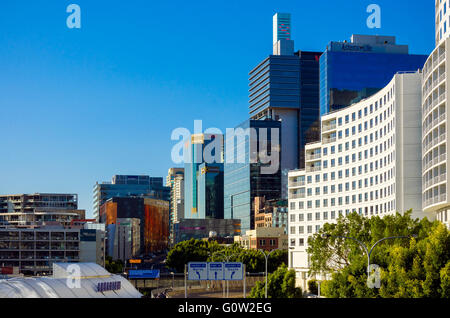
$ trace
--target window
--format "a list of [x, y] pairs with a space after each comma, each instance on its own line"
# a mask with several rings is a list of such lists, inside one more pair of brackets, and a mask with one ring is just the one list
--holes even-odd
[[305, 239], [301, 238], [299, 240], [299, 246], [304, 246], [304, 240]]
[[303, 222], [304, 220], [304, 214], [299, 214], [299, 222]]
[[[295, 234], [295, 228], [296, 227], [292, 226], [290, 228], [290, 234], [293, 235]], [[264, 243], [263, 245], [265, 245]]]
[[290, 217], [290, 222], [295, 222], [295, 214], [291, 214]]
[[295, 246], [295, 239], [291, 239], [290, 242], [290, 246]]
[[304, 234], [304, 226], [299, 226], [299, 234]]
[[315, 218], [316, 222], [318, 220], [320, 220], [320, 212], [316, 212], [315, 214]]
[[307, 221], [312, 221], [312, 213], [308, 213], [307, 216]]

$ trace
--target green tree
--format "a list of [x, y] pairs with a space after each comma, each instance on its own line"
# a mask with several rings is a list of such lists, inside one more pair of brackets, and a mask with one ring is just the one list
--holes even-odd
[[[302, 298], [302, 292], [301, 288], [295, 287], [295, 270], [289, 270], [285, 264], [283, 264], [268, 276], [268, 298]], [[249, 298], [265, 298], [265, 282], [258, 281], [252, 289]]]
[[[199, 261], [224, 261], [228, 259], [230, 261], [241, 262], [245, 264], [247, 272], [256, 273], [265, 272], [265, 257], [261, 251], [252, 249], [244, 249], [238, 244], [233, 244], [229, 246], [222, 246], [214, 241], [210, 242], [206, 241], [192, 239], [178, 243], [169, 251], [166, 262], [166, 266], [178, 272], [184, 272], [184, 265], [190, 262]], [[281, 264], [287, 264], [288, 254], [287, 250], [276, 250], [269, 256], [268, 263], [268, 272], [272, 272], [278, 268]]]
[[105, 261], [105, 268], [108, 272], [113, 273], [121, 273], [123, 272], [124, 264], [122, 260], [116, 260], [114, 261], [111, 256], [106, 256]]
[[192, 262], [206, 262], [210, 254], [221, 249], [217, 242], [211, 242], [200, 240], [190, 239], [192, 240], [181, 242], [175, 245], [169, 252], [166, 261], [166, 266], [180, 273], [184, 271], [185, 264]]
[[[328, 297], [448, 297], [449, 293], [449, 230], [439, 221], [431, 222], [425, 218], [421, 220], [411, 218], [411, 210], [402, 215], [398, 214], [386, 216], [382, 218], [376, 216], [369, 219], [354, 213], [350, 214], [347, 218], [340, 217], [336, 224], [327, 224], [308, 241], [311, 264], [310, 274], [323, 273], [331, 273], [331, 280], [322, 283], [322, 294]], [[367, 256], [358, 243], [352, 240], [330, 237], [325, 239], [322, 234], [353, 237], [361, 241], [369, 248], [376, 242], [382, 238], [390, 236], [407, 236], [413, 234], [418, 234], [418, 238], [386, 240], [376, 246], [371, 255], [371, 263], [379, 265], [381, 274], [381, 288], [367, 288]]]
[[313, 294], [317, 295], [318, 293], [318, 284], [316, 280], [314, 279], [308, 281], [308, 291]]

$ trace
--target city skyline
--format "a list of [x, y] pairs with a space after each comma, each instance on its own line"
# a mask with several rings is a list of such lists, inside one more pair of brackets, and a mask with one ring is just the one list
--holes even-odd
[[[175, 143], [169, 139], [171, 131], [179, 126], [192, 130], [194, 119], [202, 119], [205, 127], [234, 127], [248, 117], [248, 72], [263, 58], [272, 52], [272, 17], [275, 12], [291, 12], [295, 50], [324, 50], [329, 41], [349, 40], [352, 34], [379, 34], [396, 36], [399, 43], [408, 44], [412, 54], [430, 54], [434, 46], [433, 6], [426, 2], [421, 3], [378, 1], [382, 11], [382, 29], [368, 29], [365, 22], [368, 16], [365, 10], [370, 1], [355, 4], [327, 2], [317, 5], [302, 2], [277, 5], [267, 2], [208, 4], [209, 10], [197, 10], [207, 2], [170, 4], [135, 2], [143, 10], [135, 10], [117, 2], [90, 3], [86, 1], [76, 1], [81, 6], [83, 23], [81, 30], [70, 30], [65, 25], [66, 5], [53, 1], [45, 7], [30, 3], [25, 9], [12, 2], [4, 4], [0, 17], [0, 27], [7, 31], [0, 40], [0, 61], [2, 93], [0, 98], [3, 114], [0, 118], [0, 134], [15, 137], [6, 140], [0, 160], [0, 194], [48, 192], [75, 193], [79, 194], [79, 208], [87, 210], [86, 217], [92, 217], [92, 192], [95, 182], [105, 180], [116, 174], [145, 174], [154, 177], [165, 177], [168, 167], [177, 166], [170, 161], [170, 150]], [[217, 108], [226, 109], [218, 118]], [[167, 16], [173, 21], [178, 23], [167, 23]], [[246, 36], [245, 27], [251, 31]]]

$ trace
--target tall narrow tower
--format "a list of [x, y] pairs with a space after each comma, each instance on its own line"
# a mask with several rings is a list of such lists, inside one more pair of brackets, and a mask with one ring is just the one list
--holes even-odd
[[291, 15], [288, 13], [276, 13], [273, 17], [273, 55], [293, 55], [294, 51], [294, 43], [291, 39], [292, 30], [291, 27]]

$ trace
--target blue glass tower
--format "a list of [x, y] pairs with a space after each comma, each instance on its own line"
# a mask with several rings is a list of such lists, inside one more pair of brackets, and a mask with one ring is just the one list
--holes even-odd
[[[261, 168], [262, 164], [259, 160], [255, 162], [251, 161], [251, 144], [256, 141], [257, 148], [255, 149], [258, 153], [262, 150], [259, 143], [263, 128], [267, 134], [267, 148], [272, 150], [272, 143], [276, 135], [272, 135], [272, 129], [278, 130], [278, 139], [276, 142], [279, 146], [281, 142], [281, 122], [272, 120], [247, 120], [236, 128], [248, 129], [253, 128], [256, 133], [255, 135], [248, 134], [242, 139], [232, 136], [226, 135], [225, 155], [226, 159], [224, 166], [224, 217], [227, 219], [241, 219], [241, 232], [243, 233], [247, 230], [254, 229], [254, 198], [257, 196], [265, 196], [267, 200], [278, 199], [281, 197], [281, 166], [275, 173], [269, 174], [263, 174]], [[229, 138], [235, 138], [232, 149], [227, 147]], [[279, 150], [278, 155], [282, 154]]]
[[[185, 146], [185, 151], [188, 151], [190, 159], [185, 165], [185, 182], [184, 186], [185, 196], [185, 209], [184, 218], [196, 218], [200, 219], [211, 218], [223, 218], [223, 135], [205, 134], [193, 134], [189, 142]], [[205, 154], [209, 152], [208, 148], [211, 148], [211, 154], [214, 158], [214, 162], [209, 158], [205, 158]]]
[[332, 111], [346, 107], [372, 95], [387, 85], [395, 74], [402, 71], [416, 71], [422, 68], [426, 60], [427, 55], [416, 55], [408, 54], [408, 45], [395, 45], [395, 37], [391, 36], [352, 35], [351, 42], [330, 42], [320, 58], [320, 116]]

